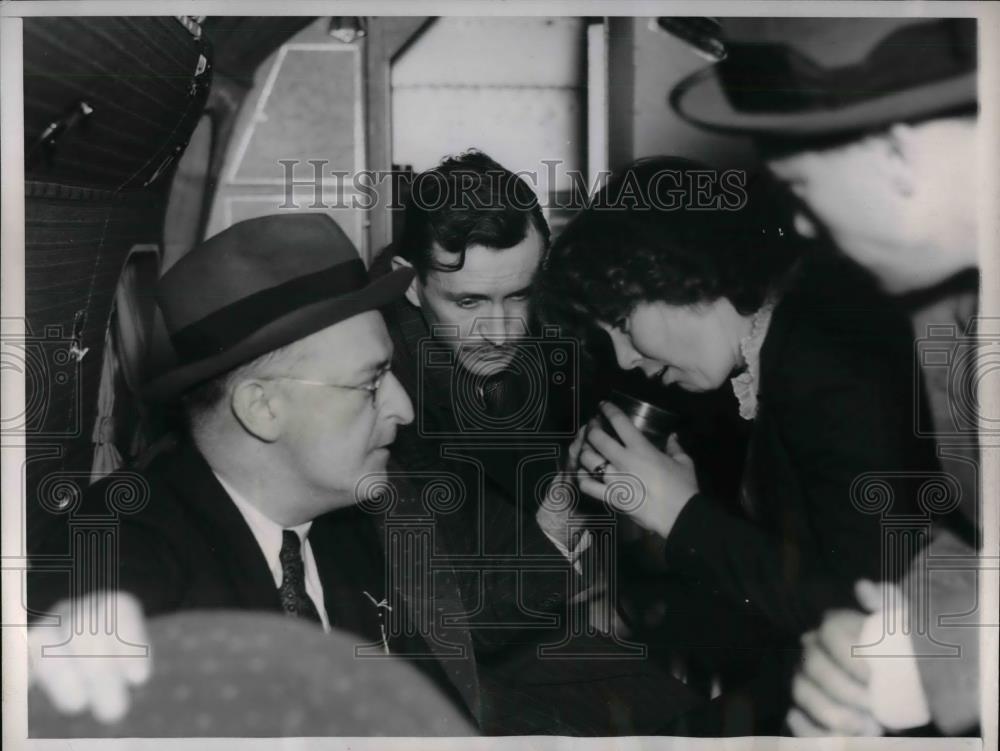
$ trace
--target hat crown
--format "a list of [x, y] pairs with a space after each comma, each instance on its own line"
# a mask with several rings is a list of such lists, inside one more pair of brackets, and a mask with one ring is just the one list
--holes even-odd
[[877, 129], [893, 122], [913, 121], [976, 105], [976, 19], [964, 18], [743, 18], [723, 20], [721, 27], [726, 57], [715, 65], [697, 72], [676, 85], [670, 95], [671, 106], [684, 118], [696, 124], [723, 131], [813, 137]]
[[165, 273], [158, 283], [157, 298], [169, 331], [173, 333], [213, 313], [249, 296], [345, 263], [363, 264], [351, 241], [331, 217], [317, 213], [263, 216], [238, 222], [203, 242], [184, 256]]
[[849, 66], [861, 61], [892, 34], [906, 28], [927, 23], [927, 19], [911, 18], [743, 18], [727, 20], [724, 27], [726, 39], [731, 43], [744, 43], [752, 45], [773, 44], [787, 45], [823, 67], [830, 68]]
[[396, 269], [371, 282], [357, 250], [333, 219], [325, 214], [296, 212], [241, 221], [200, 244], [163, 274], [156, 291], [164, 325], [161, 338], [170, 340], [156, 374], [143, 388], [145, 398], [169, 399], [194, 385], [356, 315], [378, 310], [400, 298], [414, 277], [412, 269]]

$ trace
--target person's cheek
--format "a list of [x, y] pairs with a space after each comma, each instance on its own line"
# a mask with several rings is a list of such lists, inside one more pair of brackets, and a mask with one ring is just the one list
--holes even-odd
[[688, 369], [684, 379], [688, 387], [688, 390], [702, 391], [710, 388], [714, 382], [716, 370], [716, 363], [704, 359], [699, 363], [694, 365]]
[[[872, 196], [866, 195], [864, 190], [852, 189], [851, 172], [845, 172], [845, 167], [841, 165], [824, 181], [814, 181], [813, 203], [817, 204], [819, 217], [829, 226], [832, 235], [851, 236], [859, 227], [868, 223], [870, 214], [874, 211]], [[859, 167], [860, 171], [853, 174], [864, 174], [864, 169]]]
[[431, 332], [436, 338], [450, 345], [457, 352], [460, 345], [467, 335], [466, 328], [460, 314], [460, 310], [452, 303], [444, 301], [436, 301], [433, 310], [433, 316]]
[[469, 309], [462, 309], [456, 308], [453, 318], [453, 322], [457, 325], [460, 337], [464, 340], [469, 340], [476, 337], [478, 327], [482, 325], [481, 317], [484, 315], [477, 308]]
[[693, 364], [690, 380], [692, 386], [698, 390], [711, 390], [720, 385], [725, 376], [732, 369], [726, 367], [727, 360], [722, 342], [724, 341], [719, 332], [705, 332], [698, 350], [698, 357], [697, 362]]
[[449, 326], [456, 324], [459, 318], [460, 311], [454, 304], [446, 301], [440, 301], [434, 306], [436, 323]]
[[507, 327], [512, 337], [522, 337], [527, 334], [528, 328], [530, 305], [528, 300], [515, 301], [508, 304], [505, 314], [508, 319]]
[[369, 466], [374, 454], [373, 436], [371, 431], [364, 421], [355, 416], [348, 430], [344, 435], [350, 435], [352, 439], [341, 446], [342, 456], [348, 466], [355, 471], [359, 471], [363, 474], [369, 470]]

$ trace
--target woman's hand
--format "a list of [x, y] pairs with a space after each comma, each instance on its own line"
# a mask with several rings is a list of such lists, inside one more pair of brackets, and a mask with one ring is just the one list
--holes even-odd
[[668, 439], [665, 453], [653, 445], [631, 422], [619, 408], [607, 401], [601, 404], [602, 412], [624, 444], [620, 443], [602, 429], [599, 417], [592, 419], [586, 428], [578, 462], [577, 481], [582, 492], [628, 515], [645, 529], [667, 537], [685, 505], [699, 491], [692, 460], [680, 447], [675, 434]]
[[558, 542], [558, 546], [565, 551], [574, 550], [574, 543], [569, 538], [569, 521], [576, 506], [577, 492], [575, 485], [575, 471], [579, 464], [579, 458], [583, 445], [586, 426], [580, 428], [567, 451], [558, 473], [551, 481], [536, 513], [536, 521], [544, 533], [551, 539]]

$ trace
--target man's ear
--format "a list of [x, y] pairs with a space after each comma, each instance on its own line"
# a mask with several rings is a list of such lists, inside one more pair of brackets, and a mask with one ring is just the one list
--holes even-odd
[[[405, 293], [406, 299], [417, 308], [422, 307], [418, 290], [419, 280], [419, 274], [415, 274]], [[392, 261], [393, 271], [402, 268], [414, 268], [409, 261], [398, 256], [393, 256]]]
[[237, 384], [231, 393], [230, 404], [234, 416], [248, 433], [265, 442], [272, 443], [281, 436], [281, 417], [278, 406], [259, 381], [248, 379]]

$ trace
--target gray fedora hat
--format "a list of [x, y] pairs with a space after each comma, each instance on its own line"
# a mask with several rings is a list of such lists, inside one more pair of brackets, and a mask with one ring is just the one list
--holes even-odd
[[398, 269], [372, 282], [353, 243], [329, 216], [317, 212], [262, 216], [236, 223], [190, 251], [166, 272], [157, 284], [156, 297], [170, 343], [170, 361], [141, 389], [144, 399], [167, 400], [195, 385], [355, 315], [382, 307], [401, 297], [413, 278], [412, 269]]
[[894, 122], [915, 120], [976, 104], [976, 19], [876, 18], [740, 18], [721, 21], [721, 40], [726, 52], [725, 59], [682, 80], [669, 95], [670, 104], [681, 117], [698, 126], [714, 131], [809, 138], [875, 129]]

